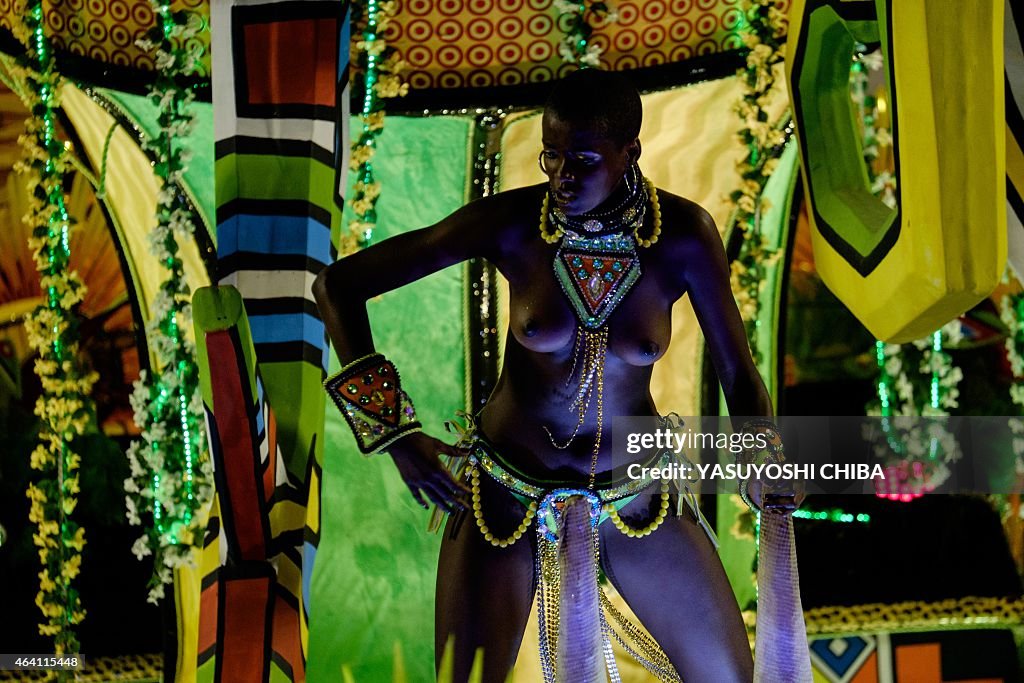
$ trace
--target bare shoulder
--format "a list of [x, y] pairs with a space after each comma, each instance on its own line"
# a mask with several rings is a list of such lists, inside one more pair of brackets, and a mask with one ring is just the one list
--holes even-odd
[[658, 188], [657, 193], [661, 212], [662, 232], [659, 242], [663, 242], [665, 248], [672, 251], [681, 250], [685, 252], [696, 249], [701, 250], [721, 244], [720, 234], [710, 213], [696, 202]]
[[428, 245], [458, 253], [458, 259], [474, 256], [482, 256], [490, 259], [497, 258], [523, 235], [529, 222], [527, 207], [536, 206], [538, 216], [542, 192], [536, 185], [498, 193], [471, 201], [429, 228], [424, 235]]
[[502, 191], [472, 203], [480, 205], [481, 212], [486, 216], [486, 220], [492, 227], [496, 239], [502, 250], [514, 249], [519, 245], [536, 237], [543, 199], [547, 189], [545, 183]]

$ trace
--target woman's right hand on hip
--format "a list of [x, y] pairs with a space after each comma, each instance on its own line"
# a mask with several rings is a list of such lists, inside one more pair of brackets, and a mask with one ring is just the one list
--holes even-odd
[[460, 508], [469, 508], [470, 491], [465, 485], [455, 480], [439, 459], [439, 455], [458, 456], [465, 456], [466, 452], [421, 432], [414, 432], [401, 438], [386, 449], [391, 456], [400, 474], [416, 500], [422, 507], [429, 508], [426, 498], [447, 512], [454, 512]]

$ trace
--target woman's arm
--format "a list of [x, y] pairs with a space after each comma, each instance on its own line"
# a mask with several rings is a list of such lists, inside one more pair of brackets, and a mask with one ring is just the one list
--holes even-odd
[[683, 273], [692, 304], [709, 349], [731, 416], [771, 417], [773, 413], [770, 396], [752, 358], [744, 326], [731, 290], [729, 268], [724, 246], [712, 218], [704, 209], [693, 204], [692, 230], [682, 244]]
[[365, 305], [369, 299], [412, 282], [450, 266], [474, 257], [494, 258], [500, 230], [494, 224], [495, 213], [500, 210], [493, 198], [479, 200], [463, 207], [433, 226], [412, 231], [385, 240], [342, 259], [323, 269], [313, 283], [312, 292], [337, 355], [343, 365], [375, 351]]
[[[413, 231], [388, 239], [340, 260], [323, 269], [314, 282], [312, 292], [332, 343], [342, 365], [375, 352], [366, 306], [370, 298], [397, 288], [467, 259], [477, 257], [494, 258], [499, 250], [500, 236], [504, 228], [500, 223], [507, 213], [502, 210], [505, 200], [498, 197], [479, 200], [460, 209], [433, 226]], [[424, 496], [448, 511], [463, 504], [468, 492], [463, 485], [454, 481], [438, 460], [438, 453], [457, 455], [455, 448], [418, 431], [401, 437], [386, 448], [418, 504], [427, 507]]]

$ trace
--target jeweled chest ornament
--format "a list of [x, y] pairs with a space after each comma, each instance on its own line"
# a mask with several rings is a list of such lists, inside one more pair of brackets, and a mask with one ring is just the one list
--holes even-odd
[[631, 235], [615, 235], [607, 237], [589, 238], [565, 234], [559, 247], [553, 264], [556, 276], [581, 325], [589, 329], [596, 329], [604, 325], [608, 318], [639, 278], [641, 271], [634, 240]]
[[[596, 399], [596, 428], [588, 488], [593, 491], [601, 442], [603, 419], [603, 378], [608, 339], [608, 319], [642, 275], [636, 246], [649, 247], [658, 241], [661, 230], [661, 212], [656, 189], [651, 181], [642, 176], [634, 164], [625, 177], [627, 197], [611, 211], [568, 218], [558, 208], [550, 209], [550, 194], [545, 194], [541, 207], [540, 234], [546, 242], [558, 245], [553, 264], [555, 275], [578, 320], [573, 362], [566, 385], [576, 379], [578, 388], [569, 409], [577, 412], [577, 424], [565, 443], [558, 443], [548, 428], [544, 427], [553, 446], [560, 449], [568, 448], [583, 425], [592, 400]], [[652, 213], [653, 229], [647, 237], [640, 237], [649, 201]], [[556, 227], [549, 232], [549, 224]]]

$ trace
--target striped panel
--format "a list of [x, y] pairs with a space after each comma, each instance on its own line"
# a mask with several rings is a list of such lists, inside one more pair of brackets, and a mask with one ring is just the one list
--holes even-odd
[[1024, 7], [1010, 0], [1005, 0], [1004, 33], [1006, 137], [1008, 258], [1019, 279], [1024, 279]]
[[[226, 670], [221, 660], [234, 658], [238, 640], [224, 639], [224, 623], [239, 623], [239, 617], [224, 610], [247, 610], [221, 594], [225, 589], [224, 569], [239, 566], [253, 571], [272, 563], [276, 570], [268, 587], [273, 596], [265, 633], [259, 630], [262, 622], [254, 622], [245, 642], [266, 642], [267, 665], [288, 680], [305, 679], [303, 572], [312, 566], [305, 556], [310, 476], [290, 477], [277, 448], [278, 421], [253, 352], [251, 326], [245, 315], [240, 294], [234, 288], [222, 286], [197, 290], [193, 303], [199, 361], [218, 490], [218, 507], [211, 516], [204, 541], [202, 590], [198, 625], [198, 675], [201, 680], [221, 680]], [[312, 447], [307, 462], [316, 461]]]
[[[336, 257], [348, 162], [348, 3], [340, 0], [227, 0], [210, 4], [214, 43], [213, 76], [218, 284], [237, 288], [244, 305], [238, 326], [248, 331], [237, 353], [254, 353], [255, 361], [246, 368], [256, 393], [254, 411], [248, 415], [258, 444], [257, 476], [261, 477], [269, 536], [267, 556], [278, 568], [272, 608], [271, 668], [276, 679], [304, 680], [308, 635], [308, 589], [319, 532], [319, 463], [323, 448], [324, 393], [321, 386], [329, 356], [324, 327], [310, 291], [316, 274]], [[213, 402], [214, 417], [224, 407]]]

